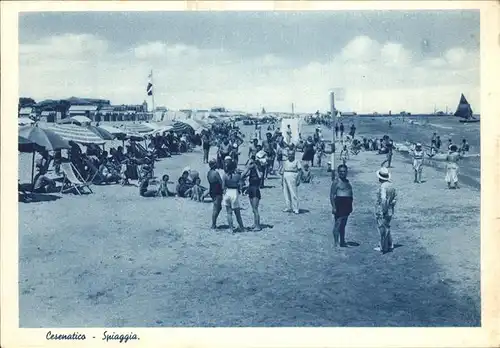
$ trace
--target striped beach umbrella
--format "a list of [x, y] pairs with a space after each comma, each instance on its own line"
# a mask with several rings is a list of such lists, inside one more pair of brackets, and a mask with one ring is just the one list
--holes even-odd
[[175, 122], [172, 126], [172, 131], [176, 133], [179, 133], [194, 132], [194, 131], [193, 127], [188, 124], [187, 123], [178, 121], [179, 122]]
[[126, 133], [148, 133], [152, 131], [152, 127], [142, 123], [127, 123], [129, 124], [124, 124], [119, 127], [126, 131]]
[[59, 135], [64, 139], [68, 141], [73, 141], [77, 143], [86, 144], [96, 144], [100, 145], [106, 143], [102, 138], [91, 131], [89, 129], [72, 124], [63, 124], [65, 125], [57, 124], [48, 126], [48, 129], [51, 130]]

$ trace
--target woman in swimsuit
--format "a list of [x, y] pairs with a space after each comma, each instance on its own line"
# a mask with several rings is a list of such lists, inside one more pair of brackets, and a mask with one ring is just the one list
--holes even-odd
[[[223, 203], [226, 207], [227, 215], [227, 219], [229, 227], [233, 232], [240, 232], [244, 231], [244, 227], [241, 216], [240, 198], [240, 194], [242, 183], [242, 179], [240, 174], [236, 172], [236, 165], [232, 161], [227, 164], [225, 175], [224, 173], [222, 181], [224, 195], [223, 198]], [[239, 226], [238, 230], [233, 228], [233, 221], [232, 216], [233, 210], [236, 217]]]
[[249, 185], [247, 191], [254, 216], [254, 226], [249, 228], [256, 231], [260, 231], [262, 229], [260, 223], [260, 216], [258, 208], [261, 197], [260, 187], [261, 181], [261, 174], [255, 161], [255, 158], [251, 158], [251, 159], [245, 171], [242, 175], [243, 181], [247, 176], [249, 179]]

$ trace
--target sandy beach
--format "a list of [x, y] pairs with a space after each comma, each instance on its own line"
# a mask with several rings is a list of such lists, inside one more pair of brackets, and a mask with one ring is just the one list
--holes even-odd
[[[476, 187], [464, 185], [458, 190], [447, 190], [443, 172], [435, 168], [424, 168], [424, 184], [414, 184], [411, 166], [401, 154], [395, 154], [392, 175], [399, 197], [392, 229], [397, 249], [383, 256], [373, 250], [379, 238], [373, 214], [376, 174], [383, 157], [369, 152], [362, 152], [348, 161], [350, 179], [354, 188], [354, 210], [347, 227], [347, 240], [352, 246], [338, 251], [333, 250], [332, 218], [329, 200], [330, 177], [325, 169], [314, 168], [316, 183], [299, 186], [301, 214], [296, 216], [281, 212], [284, 204], [279, 179], [270, 178], [267, 183], [270, 187], [262, 190], [261, 218], [265, 228], [260, 232], [247, 232], [231, 235], [224, 227], [216, 231], [209, 230], [212, 205], [179, 198], [141, 198], [136, 187], [123, 187], [119, 185], [93, 186], [94, 194], [86, 196], [54, 195], [53, 200], [19, 205], [19, 265], [20, 327], [103, 327], [329, 326], [480, 326], [480, 194]], [[168, 173], [174, 182], [186, 165], [199, 171], [205, 186], [207, 167], [203, 165], [201, 149], [197, 148], [194, 152], [168, 158], [157, 163], [155, 170], [157, 176]], [[20, 182], [29, 181], [31, 156], [20, 155]], [[245, 225], [250, 225], [253, 218], [248, 199], [244, 197], [242, 214]], [[375, 132], [375, 128], [366, 124], [357, 126], [360, 132]], [[219, 224], [225, 224], [226, 218], [224, 210], [219, 217]], [[247, 148], [243, 147], [240, 163], [246, 160]], [[314, 127], [306, 126], [302, 134], [312, 133]]]

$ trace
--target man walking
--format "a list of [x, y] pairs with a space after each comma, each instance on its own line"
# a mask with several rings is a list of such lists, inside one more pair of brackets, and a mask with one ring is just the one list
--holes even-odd
[[345, 240], [345, 229], [348, 218], [352, 212], [353, 194], [352, 186], [347, 178], [347, 173], [348, 169], [346, 165], [342, 164], [337, 167], [338, 177], [336, 178], [332, 176], [333, 179], [330, 194], [330, 201], [332, 208], [332, 213], [334, 216], [334, 225], [333, 229], [334, 243], [335, 248], [339, 246], [339, 238], [340, 240], [340, 247], [346, 247], [348, 246]]
[[393, 249], [393, 243], [390, 228], [390, 224], [394, 213], [394, 209], [396, 202], [396, 191], [390, 180], [390, 174], [388, 168], [383, 167], [377, 171], [377, 176], [380, 184], [376, 195], [375, 214], [377, 223], [377, 227], [380, 235], [380, 246], [375, 248], [374, 250], [379, 251], [385, 254]]

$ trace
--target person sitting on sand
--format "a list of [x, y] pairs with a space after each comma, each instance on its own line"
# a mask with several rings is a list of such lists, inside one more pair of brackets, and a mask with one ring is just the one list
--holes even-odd
[[148, 175], [142, 178], [139, 183], [139, 190], [140, 196], [145, 197], [157, 197], [157, 189], [148, 189], [151, 179], [152, 181], [152, 176], [148, 174]]
[[419, 143], [418, 142], [412, 152], [413, 161], [414, 177], [414, 183], [421, 183], [422, 176], [423, 162], [424, 157], [425, 153], [422, 148], [422, 144]]
[[169, 181], [169, 175], [166, 174], [162, 176], [162, 180], [158, 188], [157, 195], [157, 196], [166, 197], [171, 197], [175, 196], [175, 193], [170, 191], [168, 187]]
[[202, 202], [204, 200], [205, 194], [204, 194], [207, 189], [201, 186], [201, 179], [197, 176], [193, 181], [193, 186], [185, 192], [185, 197], [190, 197], [192, 201], [193, 200], [198, 202]]
[[349, 152], [347, 146], [348, 145], [344, 145], [340, 153], [340, 159], [345, 166], [346, 164], [346, 162], [349, 158]]
[[193, 185], [193, 184], [189, 178], [189, 171], [185, 170], [184, 170], [180, 178], [178, 179], [178, 183], [176, 188], [176, 192], [179, 197], [183, 197], [183, 198], [187, 197], [186, 193]]
[[33, 187], [33, 192], [38, 193], [47, 193], [52, 192], [55, 190], [56, 186], [56, 182], [45, 175], [47, 173], [47, 169], [44, 167], [40, 167], [39, 169], [38, 167], [38, 172], [35, 176], [33, 182], [34, 182]]
[[313, 177], [312, 171], [310, 169], [309, 164], [305, 163], [307, 164], [304, 164], [300, 179], [302, 183], [312, 183]]

